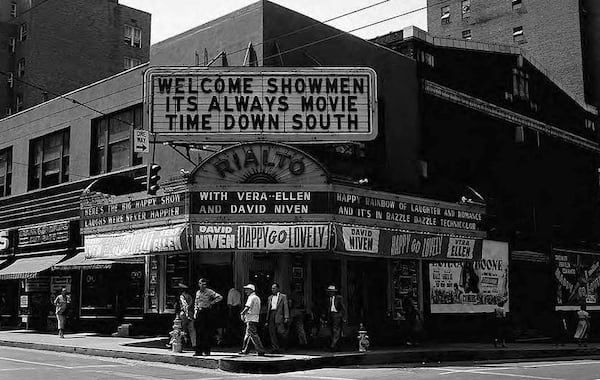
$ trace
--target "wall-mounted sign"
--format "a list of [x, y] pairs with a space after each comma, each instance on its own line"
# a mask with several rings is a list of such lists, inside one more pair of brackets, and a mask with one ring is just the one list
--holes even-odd
[[128, 195], [118, 196], [97, 196], [93, 194], [83, 198], [81, 204], [81, 231], [88, 233], [112, 227], [131, 228], [139, 228], [147, 226], [148, 222], [163, 219], [172, 221], [186, 217], [185, 210], [186, 192], [179, 193], [168, 193], [158, 196], [149, 196], [145, 194], [132, 196]]
[[85, 236], [84, 247], [86, 258], [90, 259], [97, 258], [115, 258], [167, 252], [178, 252], [188, 250], [187, 239], [185, 232], [186, 227], [185, 223], [180, 225], [159, 227], [155, 228], [149, 228], [117, 233], [110, 233]]
[[249, 250], [253, 251], [278, 250], [300, 250], [304, 251], [327, 250], [329, 246], [329, 239], [330, 231], [329, 224], [213, 224], [209, 225], [203, 224], [192, 224], [192, 246], [194, 250]]
[[70, 239], [70, 221], [60, 221], [62, 222], [52, 223], [22, 228], [18, 228], [18, 243], [19, 247], [24, 247], [51, 243], [68, 242]]
[[554, 280], [556, 288], [556, 310], [578, 310], [580, 305], [586, 303], [588, 310], [600, 310], [600, 255], [594, 254], [580, 254], [568, 252], [553, 251], [553, 266]]
[[192, 182], [202, 184], [206, 183], [215, 184], [256, 183], [316, 184], [327, 183], [329, 175], [321, 164], [314, 158], [298, 149], [286, 145], [273, 143], [244, 143], [229, 147], [211, 156], [191, 172]]
[[410, 224], [415, 224], [432, 227], [452, 229], [473, 230], [483, 230], [483, 211], [476, 211], [472, 208], [467, 208], [461, 205], [439, 204], [428, 200], [391, 194], [379, 193], [375, 196], [367, 196], [349, 192], [337, 192], [333, 198], [334, 206], [334, 213], [341, 215]]
[[0, 233], [0, 253], [11, 248], [9, 230], [1, 230]]
[[481, 258], [472, 261], [439, 262], [429, 263], [429, 269], [430, 297], [431, 313], [491, 313], [501, 299], [506, 301], [505, 309], [509, 311], [508, 282], [508, 243], [485, 240], [483, 242]]
[[180, 68], [158, 67], [147, 70], [145, 78], [146, 98], [148, 102], [151, 131], [159, 135], [182, 136], [193, 136], [195, 140], [219, 142], [266, 140], [296, 142], [318, 141], [322, 142], [372, 140], [377, 136], [376, 113], [376, 74], [371, 68], [253, 68], [249, 67], [239, 68]]
[[482, 239], [477, 239], [453, 237], [404, 231], [391, 229], [380, 229], [362, 226], [335, 224], [337, 240], [336, 251], [347, 253], [362, 253], [399, 258], [418, 258], [432, 260], [477, 260], [481, 258], [482, 252]]

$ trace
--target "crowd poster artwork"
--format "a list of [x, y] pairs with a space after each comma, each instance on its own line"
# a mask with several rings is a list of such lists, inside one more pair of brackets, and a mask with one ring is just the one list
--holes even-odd
[[432, 313], [491, 313], [500, 300], [506, 301], [505, 309], [509, 311], [508, 280], [508, 243], [484, 240], [483, 243], [481, 260], [445, 262], [433, 262], [429, 264], [430, 304]]
[[582, 304], [586, 304], [588, 310], [600, 310], [600, 255], [566, 252], [555, 250], [553, 253], [553, 276], [556, 287], [556, 310], [578, 310]]

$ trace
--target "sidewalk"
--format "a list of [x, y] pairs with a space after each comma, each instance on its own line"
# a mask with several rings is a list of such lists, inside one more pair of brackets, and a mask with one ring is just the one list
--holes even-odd
[[136, 360], [160, 362], [217, 369], [234, 372], [255, 373], [276, 373], [319, 368], [358, 365], [396, 364], [400, 363], [417, 364], [459, 361], [505, 360], [584, 356], [600, 356], [600, 344], [594, 343], [584, 347], [578, 347], [575, 343], [557, 347], [551, 344], [538, 344], [514, 343], [503, 349], [496, 349], [490, 344], [473, 343], [435, 344], [413, 347], [384, 348], [364, 353], [353, 352], [327, 353], [320, 351], [293, 351], [284, 355], [269, 355], [262, 357], [251, 355], [245, 356], [235, 354], [239, 348], [216, 349], [210, 357], [194, 357], [193, 352], [173, 353], [165, 347], [166, 337], [157, 337], [147, 338], [99, 336], [91, 333], [67, 334], [63, 340], [56, 335], [38, 333], [24, 330], [12, 331], [0, 331], [0, 345], [98, 356], [126, 358]]

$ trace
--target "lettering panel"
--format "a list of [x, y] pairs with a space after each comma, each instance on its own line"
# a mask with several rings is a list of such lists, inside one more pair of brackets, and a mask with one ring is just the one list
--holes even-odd
[[160, 135], [195, 136], [207, 141], [239, 141], [254, 140], [259, 136], [268, 140], [295, 142], [319, 140], [324, 141], [373, 140], [377, 135], [376, 116], [376, 73], [370, 68], [285, 69], [237, 68], [230, 70], [219, 68], [153, 68], [146, 73], [146, 90], [150, 105], [150, 120], [151, 130]]
[[70, 223], [66, 221], [64, 222], [53, 223], [18, 229], [18, 245], [21, 247], [33, 246], [42, 244], [46, 244], [64, 242], [69, 242], [71, 236], [70, 229]]

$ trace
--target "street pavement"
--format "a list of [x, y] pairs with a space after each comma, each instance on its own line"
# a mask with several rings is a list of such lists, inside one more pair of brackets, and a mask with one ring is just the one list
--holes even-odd
[[159, 363], [151, 363], [124, 359], [99, 357], [7, 347], [0, 347], [0, 380], [14, 380], [18, 379], [37, 380], [88, 380], [129, 380], [133, 379], [144, 380], [252, 380], [256, 379], [293, 380], [392, 380], [400, 379], [437, 380], [505, 379], [510, 380], [600, 380], [600, 360], [582, 359], [530, 362], [490, 363], [462, 363], [453, 365], [441, 364], [434, 366], [404, 366], [400, 365], [333, 368], [294, 372], [274, 375], [256, 374], [238, 374], [216, 370]]

